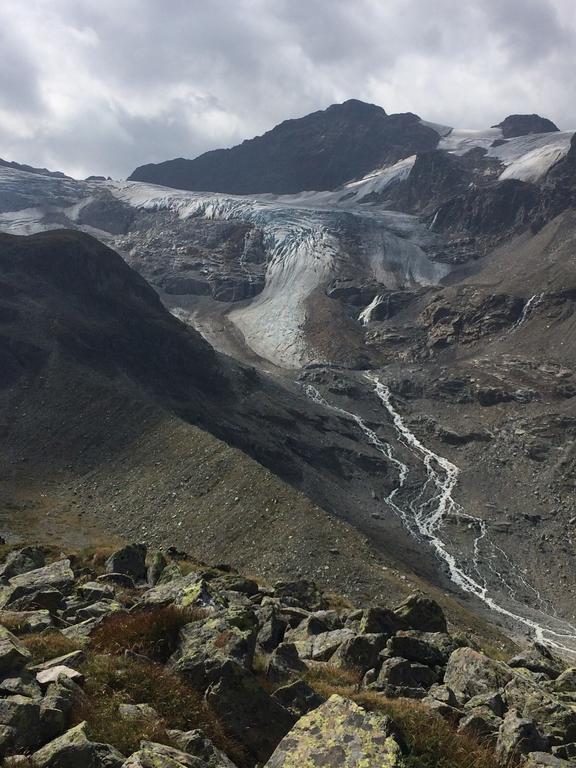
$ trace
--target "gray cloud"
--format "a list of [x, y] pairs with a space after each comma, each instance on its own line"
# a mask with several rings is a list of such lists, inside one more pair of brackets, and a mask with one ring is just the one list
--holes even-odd
[[180, 156], [193, 157], [207, 149], [230, 145], [266, 130], [285, 118], [299, 116], [352, 96], [381, 104], [388, 111], [415, 111], [430, 120], [468, 127], [480, 127], [498, 122], [509, 112], [540, 112], [567, 128], [576, 127], [576, 11], [572, 0], [309, 0], [172, 0], [163, 4], [155, 0], [4, 0], [0, 6], [0, 156], [82, 175], [95, 172], [124, 177], [138, 164]]

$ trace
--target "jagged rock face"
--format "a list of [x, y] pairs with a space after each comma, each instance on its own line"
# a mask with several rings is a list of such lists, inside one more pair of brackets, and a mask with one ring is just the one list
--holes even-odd
[[434, 228], [438, 231], [479, 235], [492, 235], [512, 232], [531, 223], [533, 214], [536, 210], [540, 199], [538, 190], [534, 185], [515, 180], [507, 180], [485, 188], [473, 189], [449, 200], [440, 206], [434, 220]]
[[23, 171], [35, 174], [53, 177], [53, 178], [70, 179], [70, 177], [59, 171], [50, 171], [44, 168], [38, 168], [27, 165], [5, 160], [0, 158], [0, 166], [20, 171]]
[[308, 190], [334, 189], [345, 182], [362, 176], [380, 165], [392, 163], [421, 151], [434, 148], [440, 138], [435, 131], [421, 123], [418, 117], [410, 113], [388, 116], [381, 107], [351, 100], [296, 120], [288, 120], [262, 136], [245, 142], [235, 148], [209, 152], [193, 160], [177, 159], [155, 165], [146, 165], [135, 170], [129, 179], [150, 182], [183, 189], [243, 194], [269, 192], [284, 194]]
[[558, 132], [559, 128], [550, 120], [535, 114], [529, 115], [511, 115], [507, 117], [500, 123], [492, 127], [501, 128], [504, 139], [540, 133]]

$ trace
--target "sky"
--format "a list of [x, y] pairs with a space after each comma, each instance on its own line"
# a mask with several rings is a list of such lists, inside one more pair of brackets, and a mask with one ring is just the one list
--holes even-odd
[[0, 0], [0, 157], [64, 172], [79, 178], [93, 173], [123, 179], [138, 165], [179, 157], [193, 157], [210, 149], [229, 146], [262, 133], [278, 123], [353, 97], [381, 105], [388, 112], [414, 111], [426, 120], [459, 127], [479, 128], [498, 123], [508, 114], [538, 112], [566, 130], [576, 128], [576, 0]]

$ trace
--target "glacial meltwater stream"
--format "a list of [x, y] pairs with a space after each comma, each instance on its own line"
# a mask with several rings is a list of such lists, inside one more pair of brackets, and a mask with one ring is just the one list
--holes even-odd
[[[553, 609], [546, 606], [538, 591], [529, 583], [503, 550], [490, 540], [487, 523], [483, 520], [465, 513], [453, 496], [461, 474], [458, 467], [423, 444], [411, 430], [394, 406], [389, 388], [373, 374], [366, 374], [365, 378], [371, 385], [395, 431], [397, 442], [407, 450], [424, 471], [426, 479], [415, 496], [408, 491], [406, 482], [411, 470], [409, 466], [399, 458], [392, 445], [380, 438], [372, 428], [357, 414], [328, 403], [316, 388], [309, 384], [303, 385], [307, 396], [318, 404], [354, 421], [369, 441], [397, 470], [398, 486], [386, 497], [385, 502], [399, 517], [409, 532], [431, 546], [439, 559], [446, 566], [450, 579], [464, 591], [477, 597], [492, 610], [505, 617], [518, 627], [528, 631], [537, 640], [568, 656], [576, 657], [576, 627], [553, 615]], [[456, 516], [468, 521], [475, 530], [471, 557], [452, 552], [442, 535], [447, 516]], [[524, 590], [532, 594], [537, 609], [518, 601], [516, 585], [521, 585]], [[504, 562], [513, 574], [506, 578], [497, 568], [498, 562]]]

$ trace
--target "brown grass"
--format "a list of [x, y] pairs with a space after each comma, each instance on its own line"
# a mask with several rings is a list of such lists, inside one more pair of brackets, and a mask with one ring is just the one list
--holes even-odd
[[[112, 744], [127, 755], [136, 750], [141, 739], [170, 743], [165, 728], [188, 730], [202, 728], [214, 743], [240, 765], [245, 764], [244, 754], [237, 744], [226, 737], [220, 724], [204, 703], [202, 692], [195, 690], [180, 678], [157, 663], [134, 660], [116, 656], [91, 655], [83, 666], [82, 671], [86, 678], [85, 689], [89, 702], [87, 706], [75, 713], [75, 721], [87, 720], [93, 740]], [[158, 712], [159, 718], [155, 721], [137, 721], [118, 717], [118, 707], [121, 703], [148, 704]]]
[[41, 634], [32, 634], [21, 637], [20, 640], [28, 649], [32, 655], [32, 663], [37, 664], [65, 655], [81, 648], [81, 644], [74, 640], [67, 637], [56, 631], [48, 631]]
[[408, 699], [389, 699], [378, 693], [359, 690], [359, 678], [355, 673], [326, 665], [319, 665], [310, 670], [306, 676], [307, 682], [319, 693], [326, 698], [335, 693], [353, 700], [367, 710], [381, 712], [390, 716], [399, 728], [410, 752], [405, 759], [405, 768], [500, 768], [493, 750], [481, 744], [472, 737], [457, 733], [450, 724], [423, 704], [417, 701]]
[[200, 620], [206, 616], [206, 612], [199, 608], [182, 609], [172, 605], [130, 613], [119, 613], [108, 616], [94, 631], [91, 638], [91, 647], [98, 653], [122, 654], [126, 651], [131, 651], [159, 662], [165, 662], [176, 649], [180, 629], [188, 623]]
[[356, 607], [347, 598], [340, 594], [334, 593], [324, 593], [324, 597], [327, 602], [328, 609], [334, 610], [340, 613], [346, 611], [352, 610]]
[[19, 635], [24, 631], [26, 624], [26, 618], [17, 613], [1, 612], [0, 615], [0, 624], [6, 629], [15, 635]]
[[74, 569], [87, 568], [93, 570], [96, 575], [104, 574], [106, 561], [119, 547], [89, 547], [74, 553], [71, 557]]

